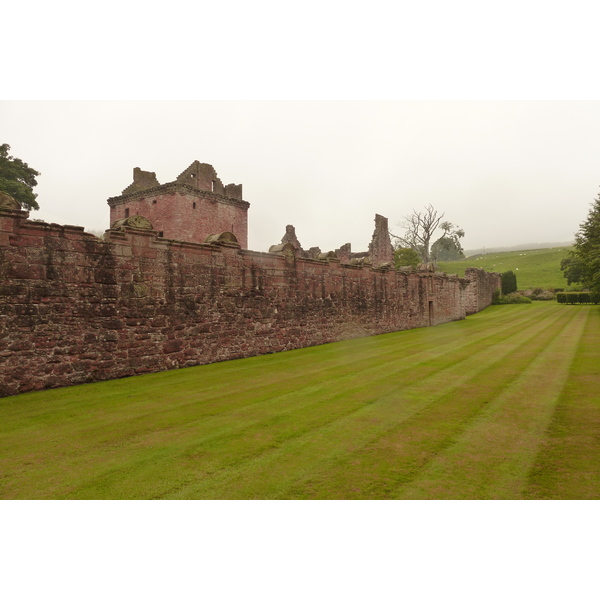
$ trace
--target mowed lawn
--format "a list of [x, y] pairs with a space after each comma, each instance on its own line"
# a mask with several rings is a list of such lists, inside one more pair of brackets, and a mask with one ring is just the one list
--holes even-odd
[[0, 399], [0, 498], [100, 499], [123, 499], [600, 499], [600, 306], [564, 306], [541, 301], [530, 305], [494, 306], [464, 321], [254, 358]]

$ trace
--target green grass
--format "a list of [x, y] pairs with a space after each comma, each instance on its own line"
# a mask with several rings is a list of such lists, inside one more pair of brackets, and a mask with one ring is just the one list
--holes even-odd
[[600, 308], [595, 306], [560, 306], [553, 302], [528, 305], [495, 306], [459, 322], [264, 356], [81, 386], [38, 392], [0, 399], [0, 498], [209, 498], [213, 499], [440, 498], [600, 498]]
[[454, 273], [464, 277], [465, 268], [478, 267], [487, 271], [500, 272], [512, 271], [516, 274], [518, 290], [525, 290], [537, 287], [545, 288], [567, 288], [567, 281], [563, 276], [560, 266], [561, 260], [566, 257], [571, 247], [562, 247], [558, 248], [528, 250], [488, 254], [478, 257], [469, 258], [458, 261], [438, 263], [438, 269], [450, 273]]

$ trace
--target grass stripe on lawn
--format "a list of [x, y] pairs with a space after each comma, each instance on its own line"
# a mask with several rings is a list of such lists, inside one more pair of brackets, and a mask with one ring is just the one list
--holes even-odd
[[532, 362], [526, 365], [520, 360], [514, 367], [521, 369], [520, 375], [501, 390], [462, 434], [420, 473], [418, 478], [400, 490], [399, 498], [468, 498], [513, 499], [521, 498], [532, 466], [553, 413], [556, 402], [564, 386], [576, 349], [587, 319], [587, 310], [575, 312], [555, 338], [542, 349]]
[[[489, 400], [494, 393], [499, 393], [510, 379], [517, 376], [512, 359], [522, 365], [535, 360], [540, 347], [549, 342], [557, 333], [554, 327], [543, 328], [525, 331], [502, 344], [478, 353], [456, 365], [454, 372], [442, 370], [436, 377], [389, 399], [391, 407], [397, 406], [397, 423], [380, 432], [377, 438], [350, 448], [335, 467], [323, 471], [319, 477], [310, 479], [302, 486], [296, 486], [295, 494], [308, 493], [307, 497], [380, 498], [393, 497], [399, 484], [409, 482], [417, 476], [429, 461], [466, 427], [468, 423]], [[412, 414], [407, 412], [398, 418], [402, 411], [407, 411], [409, 398], [414, 402]], [[381, 421], [387, 426], [394, 421], [392, 414], [386, 416]], [[403, 403], [398, 408], [398, 399]]]
[[[355, 455], [360, 454], [363, 470], [369, 470], [365, 448], [370, 444], [379, 444], [378, 440], [425, 408], [470, 383], [474, 375], [489, 367], [488, 363], [502, 361], [507, 354], [540, 335], [553, 335], [545, 332], [558, 317], [553, 315], [525, 329], [520, 326], [508, 336], [504, 330], [498, 340], [491, 335], [481, 339], [479, 347], [468, 346], [448, 355], [421, 358], [422, 364], [413, 361], [409, 370], [394, 371], [393, 367], [376, 377], [365, 377], [366, 386], [352, 389], [363, 401], [355, 410], [334, 420], [318, 431], [314, 427], [305, 431], [296, 439], [288, 439], [282, 447], [272, 449], [271, 456], [263, 455], [256, 457], [254, 464], [247, 464], [234, 476], [230, 473], [220, 474], [226, 483], [218, 486], [218, 476], [210, 484], [216, 497], [253, 497], [259, 493], [267, 494], [271, 497], [385, 497], [395, 477], [406, 477], [406, 471], [390, 454], [386, 457], [393, 463], [390, 469], [384, 470], [384, 461], [376, 449], [372, 470], [383, 485], [379, 490], [375, 484], [357, 486], [358, 472]], [[403, 457], [412, 464], [413, 457], [408, 454]], [[529, 349], [532, 359], [537, 351]], [[295, 483], [301, 473], [303, 480]], [[301, 432], [296, 425], [296, 434]]]
[[571, 307], [566, 310], [585, 310], [589, 316], [568, 377], [534, 466], [532, 470], [523, 497], [537, 499], [600, 499], [600, 307]]

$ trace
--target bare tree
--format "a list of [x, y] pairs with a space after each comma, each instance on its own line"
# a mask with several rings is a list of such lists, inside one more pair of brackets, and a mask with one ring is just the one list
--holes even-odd
[[422, 211], [413, 210], [413, 213], [405, 218], [399, 225], [404, 229], [404, 235], [401, 236], [393, 235], [397, 242], [397, 245], [411, 248], [419, 254], [423, 263], [431, 262], [431, 240], [436, 230], [440, 227], [443, 232], [439, 240], [451, 240], [460, 248], [459, 239], [464, 236], [464, 231], [456, 227], [448, 221], [442, 222], [445, 213], [439, 214], [437, 210], [430, 204]]

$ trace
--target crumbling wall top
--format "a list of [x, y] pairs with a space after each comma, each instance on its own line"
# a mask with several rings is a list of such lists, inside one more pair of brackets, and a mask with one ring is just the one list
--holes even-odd
[[21, 210], [21, 207], [20, 203], [7, 193], [0, 191], [0, 210]]
[[296, 235], [295, 231], [295, 227], [292, 225], [286, 225], [286, 231], [285, 235], [281, 238], [281, 244], [289, 243], [294, 247], [296, 251], [302, 251], [301, 245]]
[[335, 250], [337, 256], [342, 263], [350, 263], [351, 259], [351, 243], [346, 243], [339, 248]]
[[138, 167], [133, 168], [133, 183], [123, 190], [122, 194], [128, 194], [159, 186], [160, 184], [154, 172], [144, 171]]
[[10, 195], [8, 193], [0, 191], [0, 212], [21, 218], [28, 218], [29, 214], [29, 211], [23, 210], [20, 203]]
[[225, 187], [222, 182], [218, 177], [216, 172], [212, 165], [205, 163], [201, 163], [196, 160], [176, 178], [177, 182], [184, 183], [200, 190], [212, 192], [224, 196], [237, 199], [242, 201], [242, 184], [227, 184]]
[[369, 245], [369, 256], [373, 265], [378, 266], [388, 263], [393, 263], [393, 249], [389, 233], [388, 224], [388, 218], [375, 214], [375, 228], [371, 242]]
[[160, 184], [154, 172], [145, 171], [136, 166], [133, 170], [134, 182], [123, 190], [121, 196], [108, 199], [109, 206], [115, 206], [125, 202], [132, 196], [141, 194], [147, 191], [148, 193], [175, 192], [180, 184], [196, 190], [201, 194], [208, 192], [221, 196], [229, 201], [243, 201], [242, 194], [242, 184], [231, 184], [223, 185], [214, 168], [209, 164], [194, 161], [190, 166], [177, 176], [176, 180], [165, 184]]
[[190, 185], [198, 189], [206, 191], [213, 191], [217, 193], [224, 194], [223, 184], [217, 176], [215, 169], [209, 164], [200, 162], [196, 160], [176, 178], [176, 181]]

